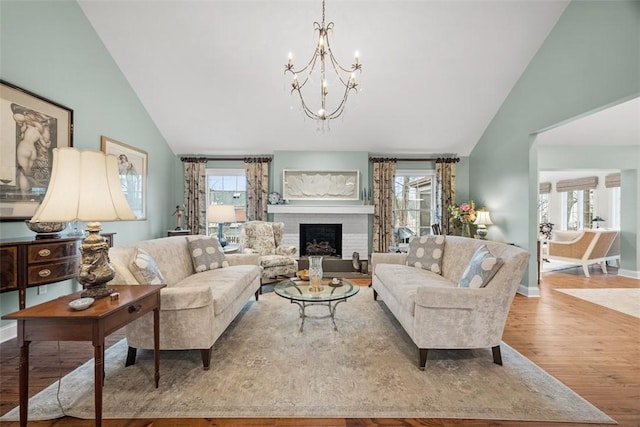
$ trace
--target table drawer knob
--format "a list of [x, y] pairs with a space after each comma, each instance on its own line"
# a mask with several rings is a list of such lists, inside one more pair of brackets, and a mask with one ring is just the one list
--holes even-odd
[[51, 255], [51, 250], [46, 248], [38, 251], [38, 255], [42, 257], [47, 257]]
[[141, 311], [142, 310], [142, 306], [141, 305], [137, 305], [135, 306], [131, 306], [128, 308], [128, 312], [131, 313], [136, 313]]
[[39, 277], [44, 278], [49, 277], [51, 274], [51, 270], [47, 269], [43, 269], [39, 271], [38, 274]]

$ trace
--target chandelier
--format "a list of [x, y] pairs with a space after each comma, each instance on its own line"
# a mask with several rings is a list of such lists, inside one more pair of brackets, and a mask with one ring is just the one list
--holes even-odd
[[[340, 116], [345, 108], [349, 94], [352, 90], [357, 92], [357, 86], [355, 72], [362, 70], [362, 66], [359, 62], [358, 52], [355, 53], [355, 62], [350, 68], [346, 68], [339, 64], [332, 51], [329, 41], [329, 32], [333, 30], [334, 22], [325, 25], [325, 1], [322, 1], [322, 23], [314, 22], [314, 28], [318, 33], [318, 41], [313, 55], [308, 63], [301, 69], [294, 69], [291, 52], [289, 53], [288, 62], [285, 66], [285, 74], [289, 71], [293, 76], [291, 94], [298, 92], [304, 113], [310, 118], [323, 121], [334, 119]], [[313, 80], [312, 76], [317, 67], [319, 67], [320, 99], [320, 108], [316, 110], [309, 107], [303, 96], [303, 88]], [[336, 82], [338, 90], [344, 89], [341, 100], [333, 109], [327, 107], [327, 96], [328, 92], [326, 73], [333, 71], [337, 77]]]

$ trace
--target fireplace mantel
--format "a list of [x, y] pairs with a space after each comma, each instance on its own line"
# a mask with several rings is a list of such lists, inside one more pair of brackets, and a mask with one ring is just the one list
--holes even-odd
[[321, 205], [285, 205], [268, 205], [268, 213], [275, 214], [338, 214], [342, 215], [347, 214], [372, 215], [374, 212], [374, 205], [337, 205], [333, 206]]

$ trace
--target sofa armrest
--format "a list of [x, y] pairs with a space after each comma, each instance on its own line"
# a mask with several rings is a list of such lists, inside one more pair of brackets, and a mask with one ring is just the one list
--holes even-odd
[[371, 253], [371, 260], [372, 272], [375, 272], [375, 266], [378, 264], [406, 264], [406, 262], [408, 255], [407, 253]]
[[298, 247], [294, 246], [290, 246], [282, 245], [277, 247], [276, 246], [275, 252], [277, 255], [292, 256], [296, 253]]
[[491, 302], [494, 298], [493, 292], [486, 288], [446, 288], [426, 287], [417, 288], [415, 300], [416, 305], [426, 308], [468, 309], [473, 310], [491, 306]]
[[225, 257], [228, 262], [230, 266], [239, 265], [253, 265], [260, 266], [260, 255], [256, 253], [244, 253], [242, 254], [226, 254]]
[[209, 305], [213, 306], [213, 296], [211, 288], [208, 286], [191, 286], [187, 287], [166, 287], [160, 290], [161, 300], [161, 311], [180, 310], [197, 308]]

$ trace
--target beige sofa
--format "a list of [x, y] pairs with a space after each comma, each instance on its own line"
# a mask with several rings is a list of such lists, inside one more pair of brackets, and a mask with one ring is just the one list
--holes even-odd
[[546, 241], [546, 252], [543, 254], [544, 258], [572, 262], [582, 266], [586, 277], [590, 277], [589, 270], [589, 266], [596, 264], [600, 265], [602, 272], [607, 274], [606, 261], [611, 260], [618, 260], [620, 256], [620, 251], [619, 232], [615, 230], [590, 229], [575, 231], [558, 231], [554, 232], [553, 239]]
[[[424, 370], [429, 349], [464, 349], [492, 347], [494, 363], [501, 364], [500, 344], [509, 309], [528, 263], [529, 253], [519, 247], [502, 243], [452, 236], [437, 236], [445, 240], [441, 256], [440, 274], [423, 268], [407, 265], [407, 260], [414, 249], [410, 243], [409, 254], [399, 253], [375, 253], [371, 255], [372, 269], [372, 284], [375, 299], [381, 298], [419, 349], [419, 367]], [[467, 287], [459, 288], [459, 282], [476, 250], [484, 244], [492, 256], [499, 258], [503, 263], [482, 288]]]
[[[225, 266], [196, 273], [190, 250], [189, 240], [206, 238], [206, 236], [176, 236], [138, 242], [110, 248], [109, 255], [116, 274], [111, 284], [132, 284], [162, 282], [168, 285], [161, 290], [160, 330], [160, 350], [197, 349], [201, 351], [204, 369], [208, 369], [210, 365], [212, 346], [253, 295], [257, 301], [260, 287], [260, 271], [258, 255], [234, 254], [225, 255], [226, 261]], [[126, 336], [129, 348], [127, 366], [135, 363], [136, 348], [153, 349], [153, 321], [152, 312], [126, 326]], [[155, 263], [163, 279], [138, 280], [134, 275], [133, 260], [139, 253], [138, 248], [142, 249], [152, 257], [151, 264]]]

